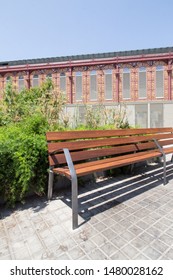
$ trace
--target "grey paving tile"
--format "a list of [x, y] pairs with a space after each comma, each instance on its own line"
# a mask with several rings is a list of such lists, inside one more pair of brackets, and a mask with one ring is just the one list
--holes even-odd
[[111, 256], [111, 258], [109, 259], [114, 260], [126, 260], [131, 259], [121, 251], [120, 250], [116, 252]]
[[0, 248], [0, 258], [3, 259], [7, 259], [5, 258], [9, 255], [11, 255], [11, 250], [10, 252], [9, 246], [4, 246]]
[[85, 252], [78, 246], [77, 246], [72, 249], [68, 251], [68, 254], [72, 260], [74, 260], [82, 258], [84, 255], [85, 257]]
[[107, 239], [105, 235], [101, 234], [98, 234], [91, 238], [91, 240], [98, 246], [100, 246], [106, 243], [107, 241]]
[[5, 237], [1, 238], [0, 239], [0, 249], [3, 247], [8, 246], [8, 239], [6, 235]]
[[85, 240], [87, 241], [83, 241], [80, 245], [80, 246], [85, 253], [88, 254], [93, 250], [97, 248], [97, 246], [94, 242], [90, 240]]
[[147, 230], [148, 226], [149, 227], [148, 223], [144, 222], [143, 220], [139, 220], [138, 222], [137, 220], [136, 226], [137, 226], [142, 229], [145, 230]]
[[152, 247], [150, 246], [149, 246], [143, 250], [143, 253], [152, 260], [156, 260], [160, 258], [159, 257], [161, 256], [161, 253]]
[[158, 239], [157, 239], [155, 240], [151, 243], [151, 245], [152, 247], [163, 254], [164, 253], [168, 250], [169, 246], [167, 245], [163, 242]]
[[173, 246], [173, 237], [170, 236], [164, 233], [165, 234], [162, 234], [159, 238], [159, 240], [163, 242], [167, 245], [169, 246]]
[[127, 241], [121, 236], [123, 235], [119, 235], [117, 236], [113, 239], [111, 241], [112, 245], [113, 243], [115, 247], [119, 249], [119, 250], [127, 244]]
[[107, 217], [103, 219], [102, 222], [106, 227], [110, 227], [115, 223], [117, 223], [111, 218], [107, 218]]
[[147, 229], [147, 233], [148, 233], [154, 237], [155, 238], [159, 238], [159, 237], [162, 233], [163, 232], [159, 229], [161, 228], [157, 228], [154, 226], [152, 226]]
[[110, 228], [106, 228], [106, 229], [102, 231], [102, 235], [106, 237], [108, 240], [112, 240], [116, 235], [116, 233]]
[[107, 260], [108, 259], [105, 253], [98, 248], [96, 248], [96, 249], [92, 251], [88, 254], [89, 258], [89, 259], [94, 260]]
[[153, 242], [154, 238], [155, 237], [151, 236], [148, 232], [147, 234], [147, 231], [145, 231], [141, 233], [138, 237], [143, 240], [149, 244], [152, 242]]
[[42, 239], [42, 243], [45, 245], [43, 246], [49, 248], [50, 246], [54, 246], [60, 243], [58, 241], [52, 234], [48, 236], [47, 236]]
[[160, 222], [160, 220], [157, 221], [159, 222], [154, 223], [154, 227], [160, 230], [160, 232], [164, 233], [169, 227], [166, 225]]
[[139, 227], [135, 225], [137, 224], [135, 224], [131, 226], [128, 230], [132, 233], [137, 236], [141, 234], [143, 231], [144, 230]]
[[171, 248], [166, 252], [165, 252], [164, 256], [169, 259], [173, 260], [173, 248]]
[[123, 232], [122, 232], [120, 236], [122, 238], [127, 242], [128, 242], [135, 238], [137, 236], [135, 234], [128, 230], [127, 230]]
[[14, 255], [16, 260], [27, 260], [31, 259], [31, 256], [29, 252], [27, 247], [26, 246], [22, 248], [18, 248], [17, 250], [14, 250]]
[[129, 244], [125, 245], [121, 250], [121, 252], [128, 256], [129, 260], [130, 259], [134, 258], [138, 253], [139, 255], [139, 250], [138, 250], [133, 246]]
[[161, 215], [162, 218], [158, 221], [163, 224], [164, 224], [164, 225], [169, 227], [172, 226], [172, 221], [171, 220], [166, 218], [165, 216]]
[[129, 216], [128, 218], [122, 219], [121, 222], [120, 220], [118, 224], [123, 226], [123, 227], [127, 229], [132, 226], [133, 223], [129, 220]]
[[132, 239], [134, 240], [129, 241], [129, 244], [132, 245], [132, 246], [140, 251], [142, 250], [148, 245], [147, 242], [146, 242], [138, 237], [136, 238]]
[[42, 251], [43, 247], [44, 249], [43, 245], [40, 240], [36, 235], [29, 237], [26, 241], [26, 245], [28, 246], [30, 253], [30, 254], [35, 255], [33, 254], [40, 251], [38, 250]]
[[99, 248], [108, 256], [108, 258], [115, 253], [115, 252], [119, 249], [112, 244], [113, 243], [108, 242], [106, 243]]
[[114, 232], [117, 236], [118, 235], [122, 233], [123, 231], [124, 233], [125, 227], [117, 223], [115, 225], [114, 223], [111, 227], [111, 228]]
[[10, 255], [1, 256], [1, 253], [0, 255], [0, 260], [13, 260], [14, 258], [9, 254]]
[[165, 233], [171, 236], [172, 238], [173, 236], [173, 228], [170, 228], [166, 230]]
[[143, 254], [141, 253], [140, 253], [131, 259], [136, 260], [148, 260], [151, 258], [149, 258]]
[[70, 256], [69, 258], [68, 254], [65, 253], [59, 256], [57, 256], [57, 259], [60, 260], [70, 260]]
[[94, 229], [98, 231], [99, 232], [100, 232], [104, 231], [106, 227], [104, 223], [100, 222], [96, 224], [95, 223]]

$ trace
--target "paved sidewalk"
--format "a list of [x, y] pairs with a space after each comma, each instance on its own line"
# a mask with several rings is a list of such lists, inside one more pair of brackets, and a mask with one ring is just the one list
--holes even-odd
[[48, 204], [46, 197], [38, 198], [40, 197], [29, 198], [25, 205], [18, 204], [15, 210], [10, 210], [1, 207], [0, 232], [0, 259], [61, 259], [65, 260], [70, 259], [89, 259], [93, 260], [106, 259], [126, 260], [131, 259], [150, 259], [154, 260], [161, 259], [173, 259], [173, 166], [171, 163], [167, 169], [167, 177], [169, 182], [165, 187], [162, 183], [162, 173], [161, 168], [146, 168], [142, 174], [140, 169], [132, 176], [119, 175], [115, 177], [101, 180], [96, 183], [88, 183], [84, 186], [79, 188], [80, 215], [79, 220], [80, 225], [78, 229], [74, 230], [71, 229], [71, 221], [70, 190], [68, 189], [61, 193], [56, 191], [52, 201]]

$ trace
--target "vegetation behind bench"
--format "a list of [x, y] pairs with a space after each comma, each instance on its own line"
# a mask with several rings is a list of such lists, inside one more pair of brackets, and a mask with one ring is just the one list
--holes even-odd
[[100, 171], [116, 168], [140, 162], [157, 157], [163, 157], [163, 180], [166, 185], [166, 154], [173, 153], [173, 128], [150, 128], [148, 129], [126, 129], [112, 130], [80, 131], [52, 132], [47, 132], [46, 136], [48, 143], [49, 165], [50, 165], [49, 174], [48, 195], [48, 199], [51, 199], [53, 186], [54, 174], [58, 174], [66, 177], [71, 180], [72, 194], [72, 223], [73, 229], [78, 228], [78, 186], [77, 177], [82, 176]]

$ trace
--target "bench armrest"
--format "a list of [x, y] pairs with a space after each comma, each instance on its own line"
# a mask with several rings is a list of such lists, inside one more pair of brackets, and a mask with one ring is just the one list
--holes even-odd
[[70, 172], [71, 178], [76, 178], [77, 176], [76, 177], [76, 172], [74, 166], [70, 153], [69, 149], [67, 148], [63, 148], [59, 149], [49, 153], [50, 156], [55, 154], [59, 151], [63, 151], [64, 153], [67, 164], [68, 167]]
[[161, 153], [162, 153], [163, 156], [165, 156], [165, 153], [163, 149], [160, 145], [157, 139], [153, 138], [153, 140]]

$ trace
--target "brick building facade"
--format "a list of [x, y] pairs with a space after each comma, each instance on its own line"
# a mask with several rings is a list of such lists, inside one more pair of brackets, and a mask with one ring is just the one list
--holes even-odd
[[[165, 102], [171, 104], [173, 100], [173, 76], [172, 72], [173, 52], [173, 47], [167, 48], [161, 48], [119, 52], [84, 55], [38, 59], [11, 61], [0, 62], [0, 91], [3, 91], [6, 84], [11, 78], [16, 90], [20, 90], [24, 87], [28, 88], [40, 85], [47, 77], [51, 78], [57, 88], [65, 93], [67, 97], [67, 105], [99, 104], [114, 105], [123, 103], [135, 106], [142, 105], [135, 108], [135, 120], [140, 113], [140, 110], [146, 106], [148, 116], [148, 103], [160, 112], [164, 109], [162, 107]], [[147, 122], [147, 126], [151, 126], [151, 122]]]

